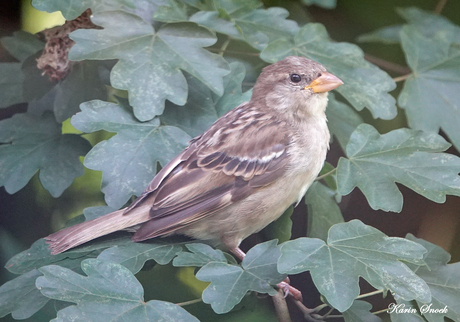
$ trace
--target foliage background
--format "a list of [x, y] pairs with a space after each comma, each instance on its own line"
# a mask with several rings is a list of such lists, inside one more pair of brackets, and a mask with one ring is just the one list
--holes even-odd
[[[1, 244], [0, 259], [5, 263], [13, 255], [29, 247], [34, 241], [63, 226], [69, 218], [82, 213], [83, 209], [90, 206], [104, 204], [100, 188], [101, 175], [97, 172], [86, 169], [84, 176], [77, 178], [70, 188], [59, 198], [53, 198], [38, 182], [37, 176], [23, 189], [13, 195], [9, 195], [1, 187], [0, 196]], [[403, 186], [399, 186], [403, 193], [405, 202], [401, 213], [390, 213], [372, 210], [361, 192], [357, 189], [343, 199], [340, 206], [346, 220], [357, 218], [369, 225], [376, 227], [390, 236], [404, 236], [409, 232], [443, 247], [454, 255], [453, 262], [458, 261], [460, 241], [458, 231], [458, 211], [460, 204], [457, 197], [448, 197], [446, 203], [438, 204], [431, 202]], [[379, 28], [404, 22], [395, 12], [395, 8], [412, 6], [431, 11], [442, 1], [367, 1], [339, 0], [336, 9], [328, 10], [313, 6], [307, 7], [296, 1], [265, 1], [266, 6], [277, 6], [286, 7], [290, 12], [289, 18], [298, 21], [300, 25], [310, 21], [322, 22], [333, 40], [355, 43], [358, 36]], [[158, 289], [162, 289], [162, 298], [176, 302], [182, 300], [173, 297], [177, 294], [168, 295], [166, 290], [189, 280], [192, 273], [186, 269], [157, 266], [159, 279], [155, 281], [155, 288], [146, 289], [146, 298], [156, 298]], [[365, 53], [402, 66], [407, 64], [400, 45], [373, 43], [358, 43]], [[398, 116], [390, 121], [375, 120], [367, 109], [359, 113], [363, 119], [377, 128], [382, 134], [407, 125], [407, 121], [403, 112], [399, 111]], [[308, 227], [304, 215], [306, 206], [302, 205], [295, 210], [293, 238], [303, 235]], [[460, 21], [458, 14], [460, 6], [458, 1], [447, 1], [442, 14], [458, 25]], [[17, 30], [18, 24], [12, 18], [2, 19], [1, 36], [9, 36], [13, 30]], [[25, 110], [25, 106], [17, 106], [0, 110], [0, 118], [6, 119], [19, 109]], [[340, 150], [335, 142], [328, 157], [330, 163], [337, 164]], [[379, 65], [394, 77], [404, 74], [397, 70], [400, 66], [389, 66], [385, 62]], [[90, 137], [92, 144], [111, 136], [105, 133], [98, 133]], [[188, 292], [183, 293], [184, 301], [195, 295], [197, 286], [193, 285]], [[6, 270], [2, 270], [0, 285], [12, 277]], [[245, 247], [249, 248], [262, 239], [257, 236], [246, 242]], [[3, 61], [14, 61], [2, 48], [0, 54]], [[399, 81], [398, 88], [392, 92], [396, 98], [402, 86]], [[153, 275], [141, 272], [139, 278], [145, 277], [151, 279]], [[303, 278], [302, 276], [293, 276], [293, 283]], [[75, 131], [67, 125], [63, 131], [70, 132]], [[302, 285], [305, 290], [312, 290], [308, 285]], [[458, 154], [453, 147], [448, 152]], [[12, 7], [9, 15], [18, 10]], [[309, 306], [315, 306], [314, 300]], [[9, 25], [5, 25], [9, 21], [13, 22]]]

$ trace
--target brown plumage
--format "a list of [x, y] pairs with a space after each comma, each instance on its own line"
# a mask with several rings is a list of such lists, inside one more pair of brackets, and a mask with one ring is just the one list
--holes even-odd
[[160, 236], [180, 234], [221, 244], [241, 258], [244, 254], [238, 247], [241, 241], [251, 234], [260, 230], [281, 215], [287, 207], [301, 199], [321, 169], [328, 149], [329, 135], [326, 123], [325, 111], [328, 91], [342, 84], [338, 78], [328, 73], [322, 65], [305, 58], [291, 56], [265, 68], [256, 82], [251, 100], [235, 108], [216, 121], [206, 132], [192, 140], [187, 148], [163, 168], [155, 177], [140, 197], [135, 200], [131, 206], [92, 220], [59, 231], [46, 237], [53, 254], [57, 254], [96, 238], [123, 229], [134, 230], [133, 240], [137, 242]]

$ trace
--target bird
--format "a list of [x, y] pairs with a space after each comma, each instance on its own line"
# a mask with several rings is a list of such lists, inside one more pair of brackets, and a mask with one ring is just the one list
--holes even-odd
[[238, 246], [248, 236], [259, 231], [282, 215], [288, 207], [299, 202], [322, 169], [329, 147], [330, 135], [325, 112], [328, 92], [343, 84], [339, 78], [329, 72], [319, 63], [304, 57], [289, 56], [264, 68], [255, 83], [250, 101], [240, 104], [213, 123], [207, 131], [191, 140], [186, 148], [161, 169], [143, 192], [130, 206], [91, 220], [65, 228], [45, 237], [52, 254], [58, 254], [97, 238], [121, 230], [133, 231], [132, 241], [136, 242], [177, 234], [209, 242], [217, 247], [223, 247], [243, 261], [245, 254]]

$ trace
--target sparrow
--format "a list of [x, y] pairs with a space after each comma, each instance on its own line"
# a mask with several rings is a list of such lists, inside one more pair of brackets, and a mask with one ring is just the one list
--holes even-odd
[[188, 147], [159, 171], [142, 194], [128, 207], [64, 229], [45, 237], [52, 254], [57, 254], [107, 234], [121, 230], [135, 231], [132, 241], [139, 242], [156, 237], [180, 234], [200, 240], [206, 240], [217, 246], [222, 246], [242, 260], [246, 254], [238, 247], [242, 240], [263, 228], [276, 219], [291, 205], [299, 202], [322, 168], [329, 145], [330, 136], [325, 113], [328, 92], [344, 83], [327, 71], [321, 64], [303, 57], [289, 56], [278, 62], [265, 67], [255, 83], [251, 100], [238, 106], [217, 120], [206, 132], [190, 141]]

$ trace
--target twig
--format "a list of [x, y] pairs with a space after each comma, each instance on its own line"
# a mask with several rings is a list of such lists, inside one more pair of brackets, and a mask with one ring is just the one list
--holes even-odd
[[439, 15], [442, 11], [444, 7], [447, 2], [447, 0], [439, 0], [438, 4], [436, 5], [435, 12], [436, 15]]
[[178, 303], [176, 303], [176, 305], [181, 306], [185, 306], [201, 302], [203, 300], [200, 298], [198, 299], [196, 299], [184, 302]]
[[374, 312], [371, 312], [372, 314], [377, 315], [383, 313], [388, 313], [388, 308], [384, 309]]
[[[272, 299], [279, 322], [292, 322], [289, 312], [288, 308], [284, 294], [284, 292], [282, 289], [278, 289], [276, 295], [272, 297]], [[296, 302], [300, 302], [298, 301], [293, 301]]]
[[384, 69], [391, 71], [393, 71], [400, 74], [407, 74], [411, 72], [411, 71], [408, 67], [404, 66], [391, 62], [385, 60], [365, 53], [364, 57], [366, 60]]

